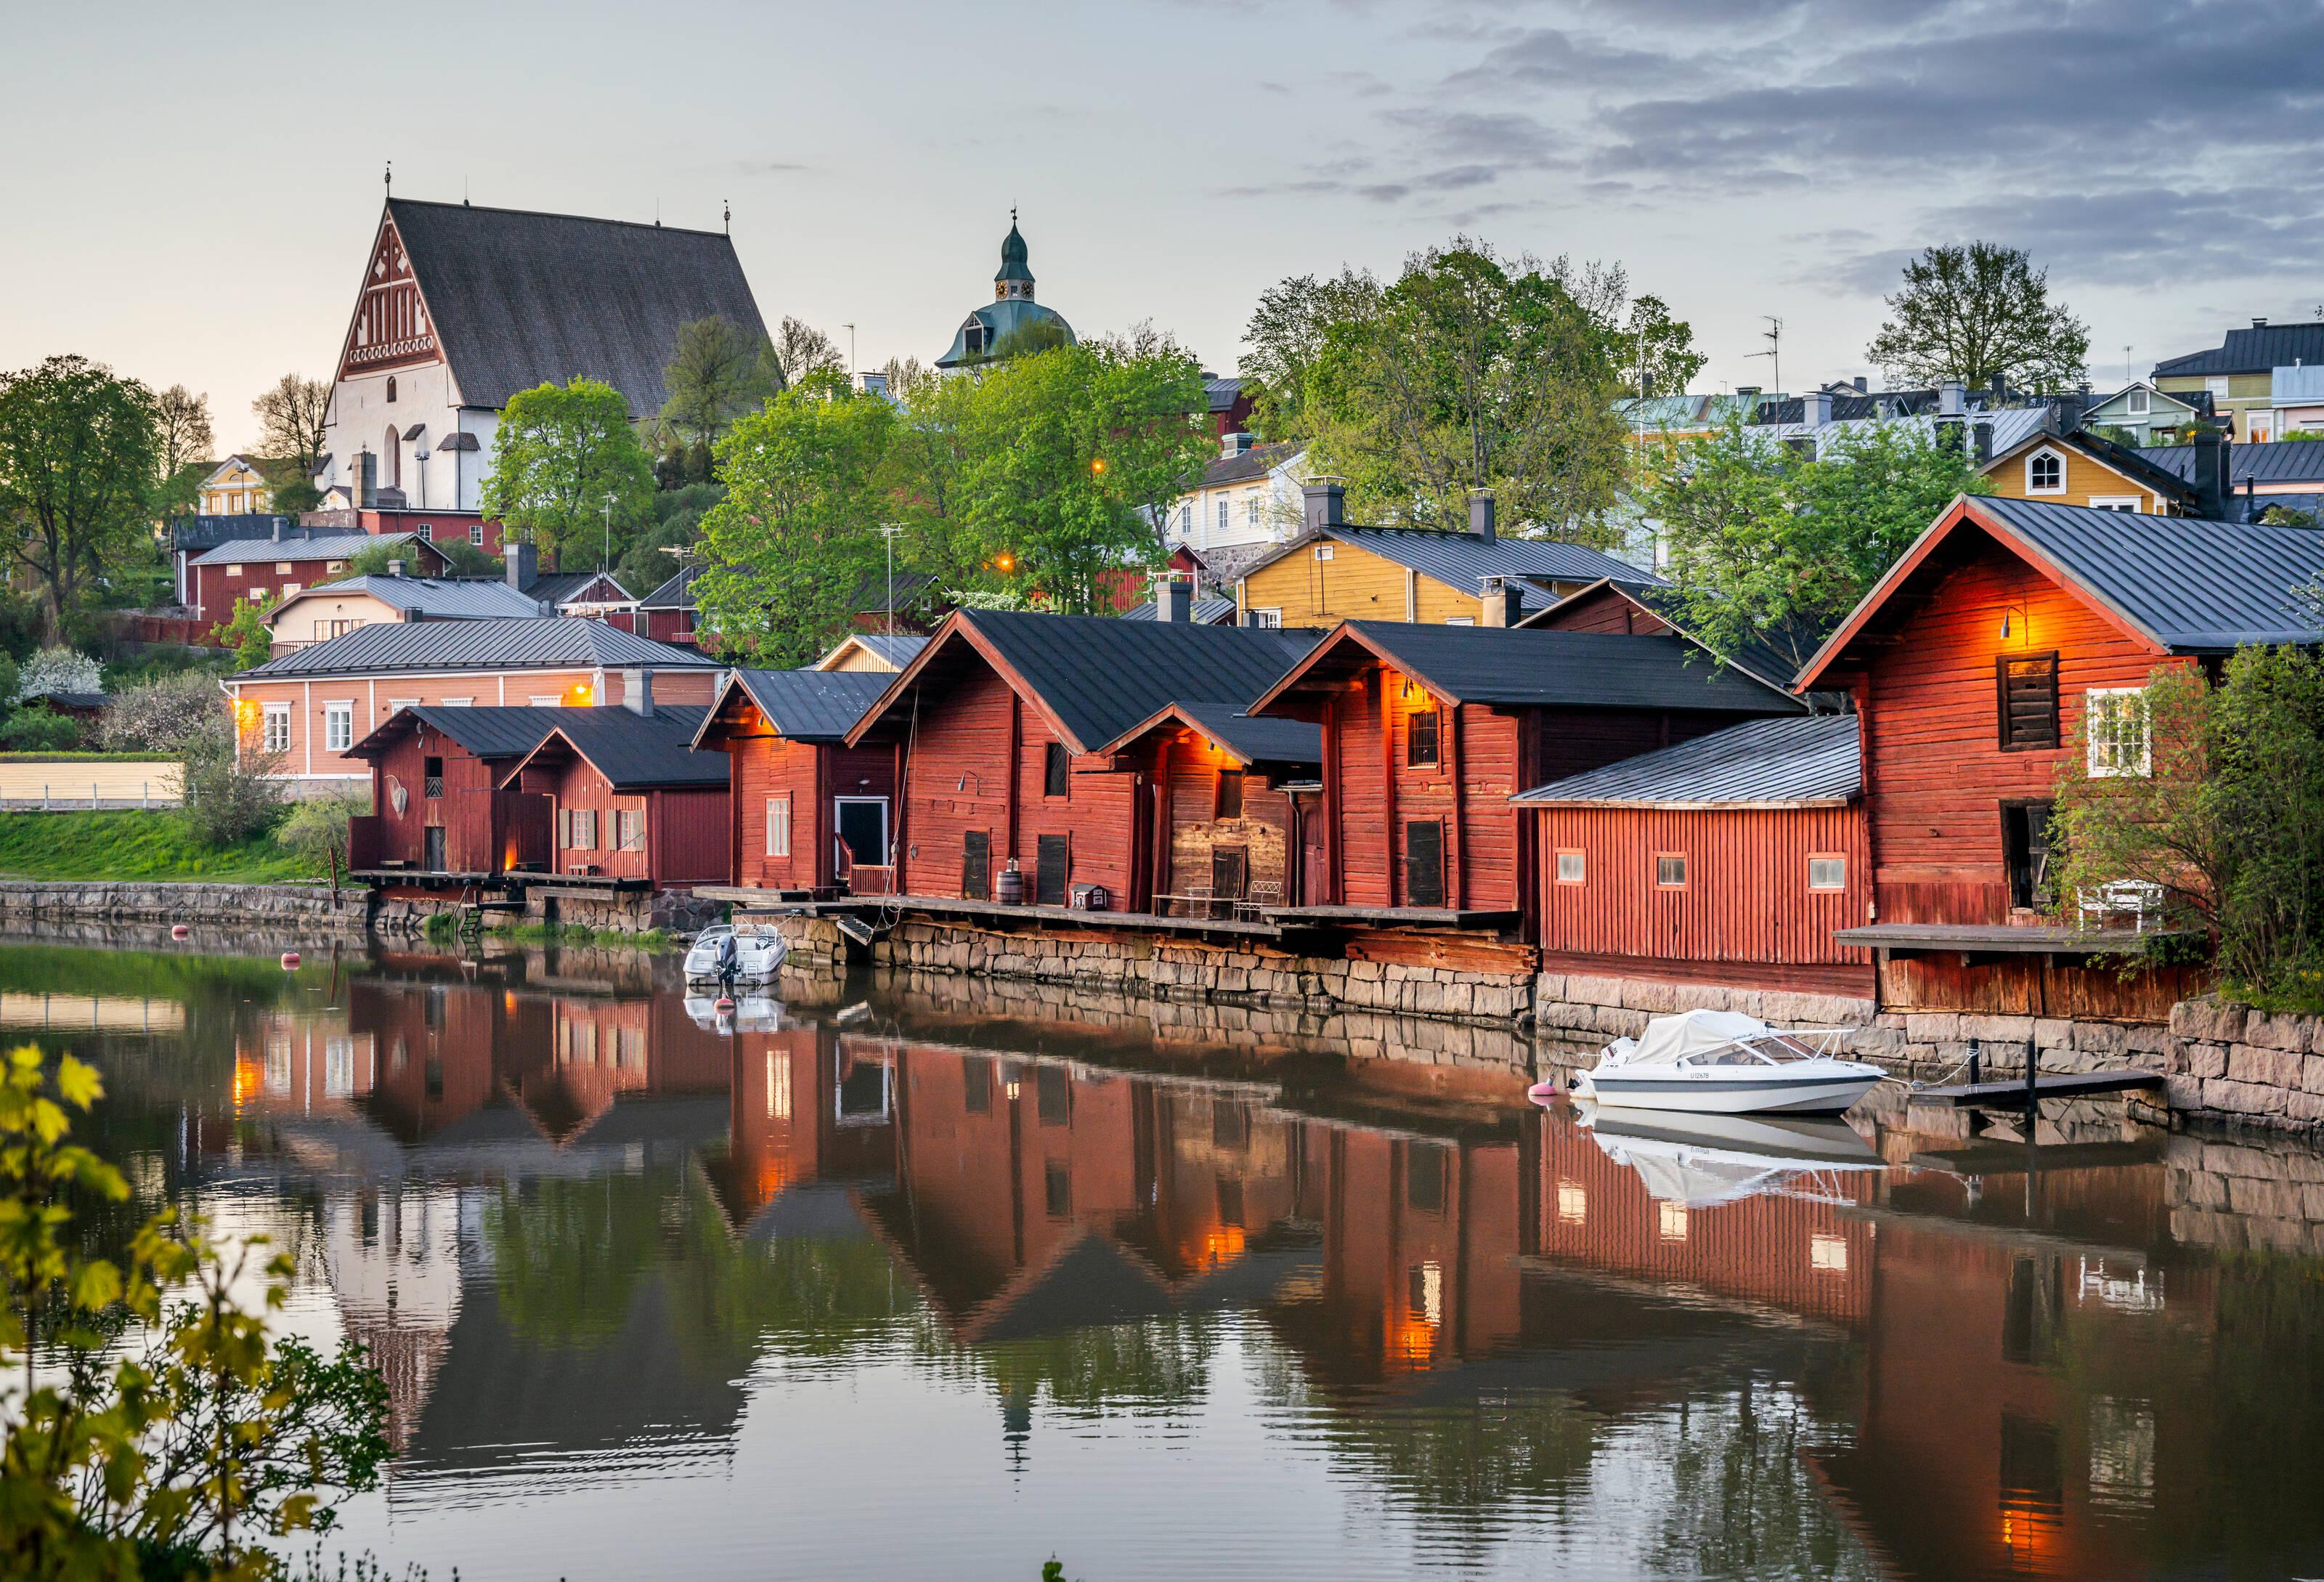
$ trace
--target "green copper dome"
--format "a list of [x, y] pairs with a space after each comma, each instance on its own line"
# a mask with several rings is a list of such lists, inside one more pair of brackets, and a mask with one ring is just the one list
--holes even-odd
[[1030, 282], [1033, 279], [1028, 264], [1028, 247], [1018, 228], [1012, 210], [1012, 224], [1001, 247], [1001, 266], [994, 277], [996, 283], [1019, 281]]

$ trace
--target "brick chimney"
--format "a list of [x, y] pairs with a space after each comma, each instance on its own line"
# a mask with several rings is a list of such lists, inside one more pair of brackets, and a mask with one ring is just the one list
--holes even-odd
[[2192, 436], [2192, 462], [2191, 481], [2197, 498], [2197, 510], [2202, 518], [2213, 521], [2227, 521], [2228, 488], [2231, 451], [2230, 442], [2219, 430], [2207, 426], [2199, 428]]
[[1155, 578], [1156, 617], [1157, 621], [1185, 624], [1190, 623], [1193, 587], [1188, 579], [1173, 575], [1165, 575]]
[[528, 541], [509, 541], [503, 545], [504, 579], [509, 587], [519, 591], [527, 590], [538, 578], [535, 545]]
[[1514, 579], [1495, 576], [1483, 578], [1480, 592], [1481, 611], [1480, 624], [1486, 627], [1506, 628], [1515, 626], [1521, 617], [1522, 601], [1520, 589]]
[[1321, 478], [1305, 485], [1303, 490], [1304, 526], [1307, 532], [1345, 525], [1343, 484], [1336, 478]]
[[643, 669], [626, 669], [621, 671], [624, 693], [623, 706], [634, 713], [650, 717], [654, 712], [650, 671]]
[[1472, 535], [1488, 541], [1496, 540], [1496, 496], [1490, 489], [1471, 489], [1468, 498], [1470, 531]]

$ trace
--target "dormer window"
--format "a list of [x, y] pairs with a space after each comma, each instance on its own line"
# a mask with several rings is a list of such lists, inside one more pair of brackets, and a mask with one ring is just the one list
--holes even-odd
[[2043, 449], [2035, 452], [2027, 459], [2025, 486], [2028, 495], [2062, 495], [2065, 491], [2063, 458], [2055, 450]]

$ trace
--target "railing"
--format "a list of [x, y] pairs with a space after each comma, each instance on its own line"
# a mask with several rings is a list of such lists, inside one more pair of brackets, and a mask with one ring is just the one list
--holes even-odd
[[21, 810], [151, 810], [178, 807], [181, 800], [181, 765], [170, 761], [120, 761], [58, 759], [0, 761], [0, 809]]
[[897, 886], [897, 870], [893, 865], [851, 865], [846, 875], [849, 891], [856, 895], [890, 895], [899, 893]]

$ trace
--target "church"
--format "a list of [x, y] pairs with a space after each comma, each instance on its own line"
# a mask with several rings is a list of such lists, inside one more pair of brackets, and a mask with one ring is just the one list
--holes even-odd
[[936, 361], [939, 369], [951, 370], [988, 359], [1012, 339], [1039, 342], [1049, 338], [1068, 345], [1075, 339], [1070, 325], [1054, 310], [1035, 301], [1035, 280], [1028, 264], [1028, 250], [1012, 209], [1010, 228], [1001, 245], [1001, 264], [994, 278], [994, 301], [973, 309], [961, 325], [949, 349]]
[[622, 393], [634, 422], [655, 418], [667, 399], [663, 378], [682, 323], [723, 316], [756, 338], [767, 332], [729, 235], [648, 224], [391, 198], [387, 198], [337, 364], [317, 486], [361, 509], [474, 513], [491, 467], [500, 412], [518, 391], [587, 375]]

